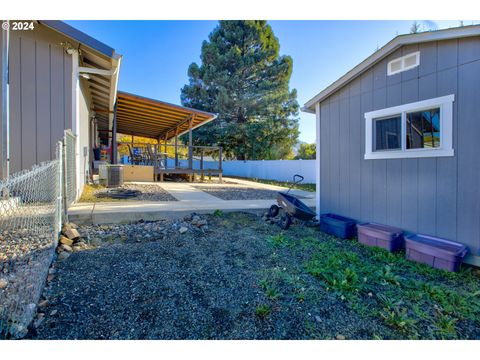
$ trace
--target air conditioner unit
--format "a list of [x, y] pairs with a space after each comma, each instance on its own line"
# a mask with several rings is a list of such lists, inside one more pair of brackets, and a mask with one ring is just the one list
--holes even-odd
[[123, 170], [124, 170], [122, 165], [109, 165], [108, 167], [107, 165], [108, 171], [107, 187], [119, 187], [123, 185], [124, 181]]

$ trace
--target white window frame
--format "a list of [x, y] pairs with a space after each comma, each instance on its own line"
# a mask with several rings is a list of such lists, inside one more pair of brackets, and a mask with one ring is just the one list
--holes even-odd
[[[420, 65], [420, 51], [417, 51], [395, 59], [391, 60], [387, 65], [387, 75], [389, 76], [397, 74], [414, 68]], [[411, 57], [411, 56], [415, 56], [415, 64], [406, 67], [405, 64], [405, 59]], [[393, 71], [391, 69], [391, 64], [394, 62], [398, 62], [396, 61], [401, 61], [401, 67], [399, 70]]]
[[[402, 105], [378, 110], [365, 113], [365, 159], [387, 159], [410, 158], [439, 157], [454, 156], [453, 141], [453, 103], [456, 97], [453, 94], [445, 96]], [[440, 147], [436, 148], [407, 149], [406, 144], [406, 114], [412, 112], [425, 110], [440, 107]], [[375, 119], [385, 117], [401, 115], [401, 150], [383, 150], [373, 151], [373, 124]]]

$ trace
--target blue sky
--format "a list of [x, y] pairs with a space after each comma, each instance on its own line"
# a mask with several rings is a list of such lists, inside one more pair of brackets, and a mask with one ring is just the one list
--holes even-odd
[[[191, 62], [199, 62], [202, 41], [207, 39], [209, 34], [218, 23], [214, 21], [92, 21], [66, 21], [71, 25], [110, 46], [123, 56], [119, 85], [120, 90], [169, 102], [180, 104], [180, 89], [188, 82], [187, 69]], [[290, 86], [298, 90], [298, 100], [301, 106], [311, 98], [398, 34], [408, 33], [412, 20], [406, 21], [269, 21], [280, 42], [280, 53], [293, 56], [293, 70]], [[315, 115], [300, 113], [300, 140], [311, 143], [315, 141]], [[459, 21], [435, 21], [434, 27], [441, 28], [459, 26]]]

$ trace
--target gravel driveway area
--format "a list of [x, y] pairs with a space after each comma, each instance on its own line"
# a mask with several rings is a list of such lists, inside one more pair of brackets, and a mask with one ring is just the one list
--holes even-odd
[[[323, 234], [316, 228], [305, 227], [295, 222], [287, 232], [281, 230], [269, 220], [253, 214], [216, 212], [216, 214], [176, 221], [145, 222], [128, 225], [81, 226], [79, 230], [92, 245], [91, 249], [74, 253], [67, 259], [56, 263], [55, 276], [43, 292], [48, 304], [42, 308], [45, 318], [34, 338], [43, 339], [368, 339], [441, 338], [451, 336], [446, 332], [439, 332], [439, 323], [432, 323], [440, 311], [453, 323], [456, 336], [463, 338], [480, 338], [480, 305], [472, 294], [480, 285], [479, 273], [448, 274], [404, 260], [402, 256], [368, 248], [355, 241], [345, 241]], [[418, 298], [428, 286], [436, 286], [430, 297]], [[463, 301], [467, 301], [471, 312], [459, 314]], [[441, 299], [439, 293], [448, 290], [451, 298]], [[417, 310], [422, 312], [421, 321], [414, 323]], [[405, 288], [411, 282], [413, 288]], [[447, 307], [455, 304], [453, 310]]]
[[276, 199], [277, 191], [272, 190], [241, 186], [224, 186], [220, 185], [212, 186], [207, 186], [195, 185], [194, 187], [207, 193], [223, 200], [261, 200]]

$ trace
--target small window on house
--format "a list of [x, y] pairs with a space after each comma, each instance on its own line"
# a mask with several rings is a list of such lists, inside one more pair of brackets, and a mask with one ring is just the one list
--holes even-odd
[[366, 127], [365, 159], [411, 158], [424, 157], [453, 156], [453, 118], [452, 120], [454, 95], [449, 95], [441, 97], [370, 112], [365, 114]]
[[388, 76], [397, 74], [401, 72], [409, 70], [414, 68], [420, 64], [420, 52], [415, 52], [393, 60], [388, 63], [387, 72]]

